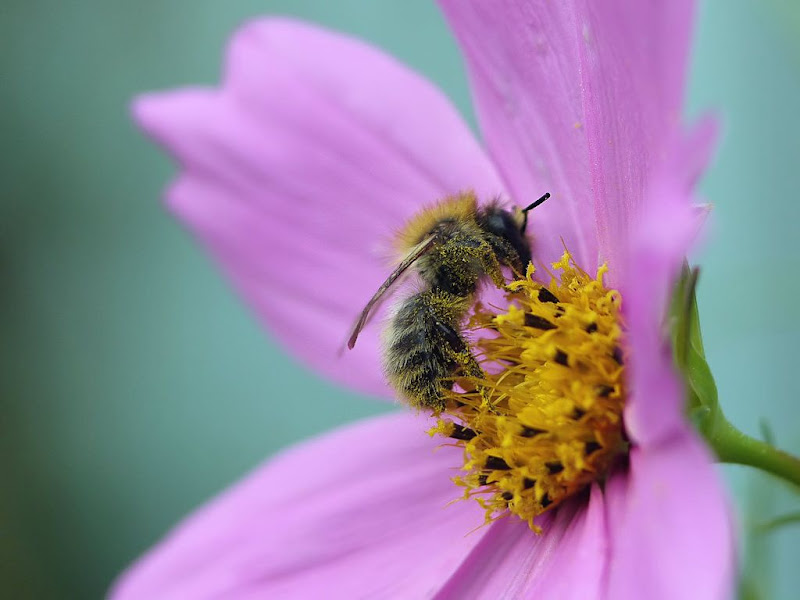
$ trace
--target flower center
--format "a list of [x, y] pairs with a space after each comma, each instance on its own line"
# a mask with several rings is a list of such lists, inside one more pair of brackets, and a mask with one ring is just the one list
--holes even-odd
[[624, 395], [620, 293], [605, 288], [602, 280], [607, 268], [604, 264], [593, 279], [566, 254], [554, 266], [550, 284], [546, 287], [533, 279], [534, 267], [529, 265], [527, 276], [508, 285], [511, 304], [501, 315], [478, 306], [470, 325], [497, 333], [477, 342], [478, 358], [485, 370], [485, 378], [468, 380], [469, 391], [452, 391], [433, 432], [452, 438], [464, 451], [463, 474], [453, 480], [465, 489], [464, 498], [475, 497], [486, 511], [487, 522], [510, 513], [517, 515], [538, 531], [533, 519], [603, 477], [616, 457], [627, 449], [622, 422]]

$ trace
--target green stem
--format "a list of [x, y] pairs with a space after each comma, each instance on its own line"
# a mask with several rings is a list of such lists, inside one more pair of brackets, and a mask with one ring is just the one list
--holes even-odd
[[800, 523], [800, 511], [788, 514], [782, 515], [761, 524], [757, 528], [758, 533], [767, 533], [785, 525]]
[[721, 462], [746, 465], [761, 469], [795, 485], [800, 487], [800, 459], [780, 450], [765, 442], [747, 435], [735, 428], [722, 414], [718, 413], [713, 428], [708, 434], [707, 439]]

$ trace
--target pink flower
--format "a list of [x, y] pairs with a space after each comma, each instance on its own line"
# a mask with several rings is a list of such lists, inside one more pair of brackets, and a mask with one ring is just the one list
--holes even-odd
[[428, 82], [379, 51], [353, 39], [298, 22], [273, 19], [250, 23], [236, 34], [229, 51], [224, 81], [220, 89], [191, 89], [142, 97], [134, 104], [137, 122], [178, 159], [182, 171], [167, 193], [170, 207], [204, 242], [269, 329], [290, 351], [330, 378], [368, 394], [391, 397], [379, 369], [378, 327], [367, 327], [352, 354], [337, 356], [354, 316], [388, 274], [379, 250], [394, 229], [431, 201], [467, 188], [484, 198], [499, 194], [525, 204], [548, 190], [555, 196], [534, 217], [535, 254], [540, 265], [558, 260], [565, 244], [588, 271], [607, 261], [610, 281], [624, 296], [629, 363], [625, 424], [632, 446], [627, 467], [614, 470], [605, 483], [541, 516], [542, 536], [514, 516], [483, 527], [483, 511], [473, 502], [448, 503], [459, 495], [450, 478], [461, 463], [461, 452], [425, 435], [430, 421], [404, 412], [359, 423], [297, 447], [272, 460], [192, 516], [120, 578], [111, 595], [118, 600], [133, 598], [725, 598], [732, 584], [733, 538], [724, 496], [708, 451], [683, 417], [683, 387], [675, 373], [663, 333], [665, 301], [698, 227], [692, 186], [710, 155], [714, 128], [707, 123], [684, 136], [679, 125], [693, 4], [691, 0], [527, 1], [440, 0], [441, 6], [464, 51], [485, 147], [480, 146], [447, 99]]

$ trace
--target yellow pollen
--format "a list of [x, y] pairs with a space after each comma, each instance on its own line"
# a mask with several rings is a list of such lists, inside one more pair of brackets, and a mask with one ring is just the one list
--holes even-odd
[[440, 414], [436, 427], [431, 431], [453, 439], [464, 451], [463, 474], [453, 480], [464, 489], [464, 498], [475, 497], [486, 512], [487, 522], [511, 513], [527, 521], [532, 529], [539, 531], [533, 519], [605, 476], [613, 460], [627, 449], [622, 423], [622, 411], [625, 398], [620, 313], [621, 297], [617, 291], [604, 288], [603, 277], [608, 268], [603, 264], [594, 278], [576, 266], [567, 251], [554, 267], [548, 287], [533, 279], [534, 267], [530, 265], [525, 278], [510, 283], [508, 297], [512, 303], [504, 313], [496, 314], [479, 305], [470, 325], [494, 333], [477, 343], [478, 356], [486, 374], [484, 379], [470, 379], [472, 390], [448, 392], [447, 408]]

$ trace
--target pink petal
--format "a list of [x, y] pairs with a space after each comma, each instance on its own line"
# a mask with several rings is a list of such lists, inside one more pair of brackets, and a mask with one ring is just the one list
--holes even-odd
[[618, 600], [647, 598], [654, 600], [722, 600], [730, 597], [734, 567], [734, 537], [726, 500], [707, 450], [692, 432], [686, 431], [653, 447], [632, 449], [630, 474], [613, 476], [606, 489], [611, 547], [608, 598]]
[[[452, 447], [437, 447], [441, 442], [424, 433], [430, 422], [407, 414], [397, 414], [359, 423], [294, 448], [259, 469], [186, 520], [161, 543], [123, 575], [110, 596], [116, 600], [134, 599], [273, 598], [431, 598], [490, 530], [481, 528], [483, 513], [474, 501], [447, 504], [461, 493], [449, 479], [461, 462], [460, 451]], [[520, 522], [530, 541], [534, 535]]]
[[251, 23], [236, 33], [229, 50], [225, 80], [221, 89], [193, 89], [138, 98], [133, 109], [138, 123], [180, 161], [182, 174], [169, 191], [169, 204], [210, 249], [267, 326], [291, 351], [331, 378], [372, 394], [389, 395], [378, 365], [376, 325], [367, 328], [354, 351], [339, 360], [337, 355], [357, 314], [390, 271], [386, 258], [393, 231], [422, 206], [443, 196], [471, 188], [484, 197], [504, 191], [489, 161], [449, 101], [427, 81], [364, 43], [308, 25], [286, 20], [264, 20]]
[[598, 260], [589, 164], [579, 66], [578, 27], [572, 2], [536, 0], [501, 0], [490, 2], [479, 0], [438, 0], [465, 54], [478, 117], [487, 147], [515, 200], [522, 205], [532, 201], [548, 190], [554, 197], [533, 214], [531, 229], [536, 237], [535, 254], [544, 264], [557, 260], [563, 251], [562, 238], [580, 264], [591, 270]]
[[607, 556], [606, 547], [606, 527], [602, 492], [594, 485], [589, 503], [582, 498], [559, 508], [555, 515], [549, 513], [542, 521], [544, 532], [540, 537], [532, 535], [526, 524], [515, 518], [504, 519], [494, 524], [458, 570], [436, 596], [437, 600], [461, 599], [492, 600], [500, 598], [549, 598], [587, 600], [602, 597]]
[[591, 271], [598, 262], [609, 261], [611, 285], [624, 267], [629, 232], [636, 227], [650, 179], [664, 157], [665, 143], [677, 129], [685, 78], [688, 42], [691, 32], [693, 1], [615, 0], [600, 3], [587, 0], [551, 2], [544, 0], [499, 0], [489, 3], [478, 0], [439, 0], [465, 54], [480, 122], [488, 147], [513, 196], [524, 203], [547, 189], [554, 198], [537, 212], [533, 227], [539, 236], [536, 254], [543, 263], [557, 259], [563, 250], [561, 237], [580, 264]]
[[626, 428], [632, 440], [640, 445], [651, 444], [684, 429], [684, 387], [675, 371], [665, 318], [667, 304], [682, 263], [697, 235], [706, 214], [694, 207], [693, 186], [710, 156], [716, 134], [715, 122], [707, 120], [698, 127], [691, 136], [671, 148], [668, 159], [654, 178], [638, 227], [631, 235], [628, 263], [621, 286], [628, 332], [630, 396], [625, 411]]
[[641, 213], [652, 175], [659, 169], [669, 143], [679, 128], [695, 0], [615, 0], [599, 3], [588, 0], [578, 0], [579, 25], [582, 38], [580, 48], [586, 129], [589, 147], [601, 259], [612, 265], [622, 265], [626, 242]]

